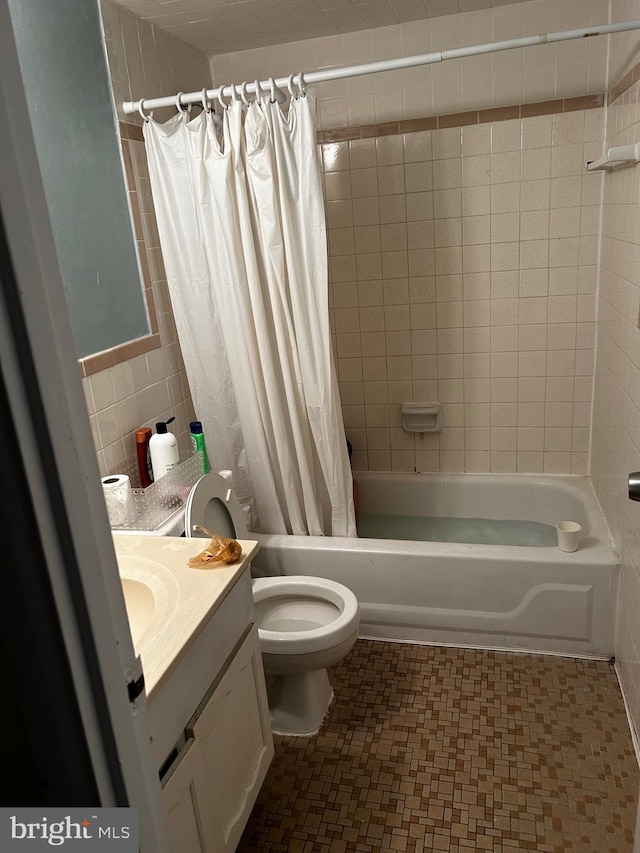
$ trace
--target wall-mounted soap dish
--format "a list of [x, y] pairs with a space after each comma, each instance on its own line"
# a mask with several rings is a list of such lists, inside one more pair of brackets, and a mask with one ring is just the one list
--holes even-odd
[[608, 148], [605, 156], [592, 161], [587, 161], [586, 167], [588, 171], [612, 171], [634, 165], [640, 162], [640, 143], [636, 143], [612, 147]]
[[401, 404], [401, 411], [403, 419], [403, 427], [405, 431], [422, 433], [429, 432], [436, 432], [440, 431], [440, 403], [416, 403], [412, 402]]

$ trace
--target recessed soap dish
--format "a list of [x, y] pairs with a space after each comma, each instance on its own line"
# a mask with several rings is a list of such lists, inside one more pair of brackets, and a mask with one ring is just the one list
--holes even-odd
[[412, 402], [401, 404], [401, 411], [403, 419], [403, 427], [405, 431], [422, 433], [429, 432], [440, 432], [440, 403], [416, 403]]

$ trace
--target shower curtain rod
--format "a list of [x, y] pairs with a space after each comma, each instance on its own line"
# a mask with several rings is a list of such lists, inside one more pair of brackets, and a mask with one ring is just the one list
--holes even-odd
[[[278, 90], [291, 86], [292, 82], [310, 84], [436, 63], [448, 60], [525, 47], [640, 29], [640, 20], [635, 20], [550, 33], [452, 49], [351, 66], [306, 72], [298, 72], [286, 77], [277, 78], [274, 82]], [[203, 90], [199, 91], [122, 103], [123, 111], [128, 114], [162, 107], [202, 103]], [[237, 87], [225, 86], [205, 91], [206, 100], [212, 101], [219, 96], [228, 98], [237, 95]], [[244, 93], [255, 94], [256, 86], [262, 91], [270, 91], [271, 80], [243, 84]]]

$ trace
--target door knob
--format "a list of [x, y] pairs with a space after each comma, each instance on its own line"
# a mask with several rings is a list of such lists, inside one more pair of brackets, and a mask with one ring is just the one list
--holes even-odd
[[628, 477], [628, 495], [631, 500], [640, 501], [640, 471], [630, 473]]

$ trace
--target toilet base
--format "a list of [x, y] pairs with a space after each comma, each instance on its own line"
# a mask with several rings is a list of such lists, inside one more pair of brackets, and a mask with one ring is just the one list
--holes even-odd
[[266, 681], [272, 728], [274, 734], [300, 736], [311, 736], [318, 732], [326, 716], [334, 696], [334, 692], [329, 681], [327, 669], [320, 669], [305, 673], [286, 675], [267, 674]]

